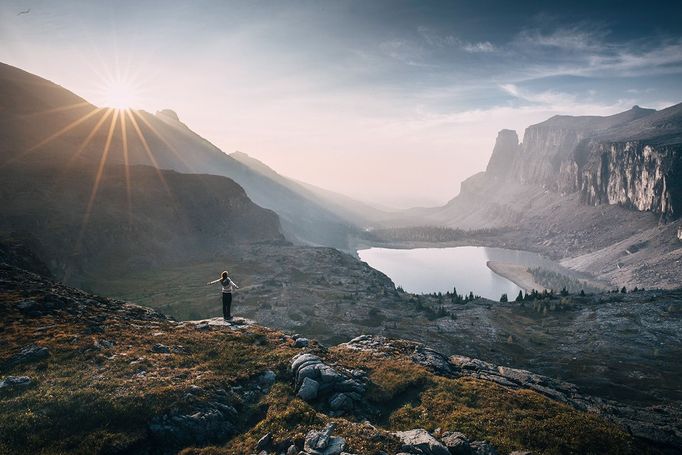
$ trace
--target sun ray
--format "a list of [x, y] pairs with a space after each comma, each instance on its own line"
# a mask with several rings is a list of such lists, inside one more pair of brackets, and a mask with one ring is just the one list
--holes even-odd
[[84, 234], [88, 224], [97, 193], [102, 177], [112, 141], [114, 131], [119, 114], [120, 111], [116, 110], [114, 113], [108, 132], [107, 137], [101, 158], [98, 167], [93, 185], [86, 209], [83, 218], [79, 235], [76, 244], [76, 253], [80, 250]]
[[131, 186], [129, 162], [128, 151], [127, 129], [126, 128], [127, 122], [125, 117], [125, 113], [121, 113], [120, 121], [121, 127], [121, 135], [123, 150], [124, 167], [126, 184], [126, 191], [128, 214], [128, 224], [132, 226], [132, 199]]
[[152, 124], [140, 114], [134, 111], [133, 110], [133, 115], [137, 116], [140, 120], [144, 122], [147, 127], [156, 135], [187, 168], [191, 173], [196, 173], [195, 169], [188, 163], [174, 146], [164, 138]]
[[65, 170], [66, 171], [80, 155], [87, 146], [91, 141], [95, 135], [102, 125], [113, 111], [112, 109], [104, 109], [104, 114], [96, 124], [74, 154], [70, 157], [68, 162], [66, 163]]
[[126, 110], [125, 112], [131, 121], [133, 128], [136, 132], [139, 139], [142, 144], [144, 149], [146, 153], [153, 165], [156, 170], [158, 176], [160, 180], [164, 186], [169, 195], [172, 197], [172, 193], [163, 176], [156, 160], [136, 120], [134, 116], [131, 112], [131, 110]]
[[29, 114], [25, 114], [20, 117], [27, 119], [33, 117], [61, 112], [77, 109], [81, 107], [85, 107], [90, 106], [90, 103], [85, 101], [58, 107], [56, 107], [40, 111], [33, 112]]
[[102, 110], [102, 108], [93, 107], [93, 110], [89, 113], [75, 120], [58, 131], [44, 139], [42, 141], [28, 149], [27, 152], [28, 153], [32, 152], [59, 137], [87, 120], [98, 112]]

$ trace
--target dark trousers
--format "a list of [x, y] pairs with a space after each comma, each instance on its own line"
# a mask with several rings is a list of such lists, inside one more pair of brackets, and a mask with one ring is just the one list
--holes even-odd
[[222, 293], [222, 297], [223, 313], [225, 319], [230, 319], [231, 317], [231, 312], [232, 294], [230, 293]]

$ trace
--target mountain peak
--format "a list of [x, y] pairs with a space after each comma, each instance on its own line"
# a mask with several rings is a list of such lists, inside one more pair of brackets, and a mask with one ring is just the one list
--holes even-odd
[[174, 111], [170, 109], [164, 109], [156, 112], [156, 116], [163, 116], [174, 120], [178, 122], [180, 121], [178, 114]]

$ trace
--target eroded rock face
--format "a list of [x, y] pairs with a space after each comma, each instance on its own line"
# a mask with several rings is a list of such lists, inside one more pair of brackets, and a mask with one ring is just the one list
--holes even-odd
[[650, 125], [641, 123], [655, 111], [634, 107], [630, 110], [610, 117], [581, 117], [557, 116], [525, 129], [523, 144], [519, 144], [514, 131], [500, 130], [486, 173], [486, 178], [505, 178], [525, 184], [536, 185], [564, 194], [579, 192], [583, 201], [591, 205], [618, 204], [639, 211], [649, 211], [669, 217], [679, 217], [682, 203], [682, 147], [679, 138], [669, 137], [672, 130], [677, 131], [680, 115], [673, 107], [658, 113], [662, 118]]
[[674, 168], [682, 166], [682, 157], [674, 148], [664, 146], [656, 147], [636, 141], [620, 143], [602, 143], [589, 146], [589, 157], [584, 166], [578, 169], [579, 190], [583, 201], [591, 205], [606, 204], [619, 204], [641, 211], [648, 211], [668, 215], [674, 214], [675, 210], [674, 203], [679, 205], [680, 201], [673, 201], [670, 189], [670, 175]]
[[538, 184], [553, 190], [558, 190], [557, 177], [564, 157], [570, 157], [578, 144], [587, 136], [588, 132], [584, 129], [568, 126], [551, 126], [540, 124], [527, 128], [524, 135], [524, 141], [521, 152], [518, 157], [508, 171], [512, 177], [525, 184]]

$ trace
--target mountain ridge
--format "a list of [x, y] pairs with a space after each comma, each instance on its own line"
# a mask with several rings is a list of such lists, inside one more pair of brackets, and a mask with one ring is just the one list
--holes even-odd
[[[118, 111], [96, 108], [68, 90], [39, 77], [5, 64], [0, 65], [0, 128], [6, 139], [0, 146], [0, 157], [3, 162], [52, 160], [104, 162], [122, 164], [139, 164], [186, 173], [213, 174], [230, 178], [240, 184], [255, 203], [278, 213], [285, 233], [290, 240], [306, 244], [335, 246], [348, 249], [347, 238], [357, 230], [352, 221], [331, 211], [317, 200], [308, 198], [304, 192], [294, 192], [286, 182], [275, 181], [234, 159], [197, 134], [179, 120], [178, 114], [161, 111], [156, 115], [140, 110], [128, 110]], [[126, 140], [123, 139], [124, 122], [126, 126]]]

